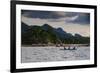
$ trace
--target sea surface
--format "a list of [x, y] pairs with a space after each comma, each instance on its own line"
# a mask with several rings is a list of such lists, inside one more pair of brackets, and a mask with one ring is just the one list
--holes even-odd
[[[51, 46], [53, 47], [50, 46], [48, 47], [21, 47], [21, 62], [23, 63], [38, 62], [44, 62], [59, 61], [64, 61], [79, 60], [89, 60], [90, 58], [90, 47], [76, 47], [76, 50], [64, 50], [64, 47], [59, 47]], [[67, 46], [66, 48], [68, 48]], [[71, 48], [73, 48], [72, 46]]]

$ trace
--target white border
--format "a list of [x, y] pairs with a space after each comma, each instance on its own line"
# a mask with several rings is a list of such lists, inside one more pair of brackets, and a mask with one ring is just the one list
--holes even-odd
[[[79, 65], [94, 64], [94, 9], [89, 9], [81, 8], [77, 8], [63, 7], [58, 7], [46, 6], [42, 6], [28, 5], [16, 5], [16, 69], [31, 68], [47, 67], [60, 66], [66, 66]], [[86, 60], [74, 61], [68, 61], [64, 62], [66, 61], [56, 62], [48, 62], [34, 63], [21, 63], [21, 9], [30, 10], [35, 10], [50, 11], [60, 11], [75, 12], [79, 12], [90, 13], [90, 33], [91, 31], [90, 36], [92, 37], [89, 39], [93, 41], [90, 41], [90, 46], [91, 44], [90, 49], [90, 60]]]

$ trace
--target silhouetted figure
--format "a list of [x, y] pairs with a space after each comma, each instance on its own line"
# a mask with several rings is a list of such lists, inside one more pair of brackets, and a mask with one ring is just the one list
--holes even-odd
[[70, 46], [69, 45], [68, 50], [70, 50]]
[[66, 50], [65, 46], [64, 45], [64, 50]]
[[77, 48], [73, 47], [73, 51], [74, 50]]

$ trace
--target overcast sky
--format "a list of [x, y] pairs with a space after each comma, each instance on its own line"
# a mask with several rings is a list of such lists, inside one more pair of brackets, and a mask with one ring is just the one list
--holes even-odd
[[83, 13], [71, 12], [67, 12], [53, 11], [43, 11], [29, 10], [22, 10], [21, 13], [21, 21], [27, 24], [28, 25], [36, 25], [41, 26], [46, 23], [55, 28], [59, 28], [60, 27], [65, 31], [69, 33], [72, 33], [74, 35], [76, 33], [81, 34], [83, 36], [89, 36], [90, 34], [90, 14], [88, 13]]

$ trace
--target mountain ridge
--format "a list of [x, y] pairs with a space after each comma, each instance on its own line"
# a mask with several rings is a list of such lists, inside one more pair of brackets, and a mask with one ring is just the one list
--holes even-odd
[[88, 38], [84, 37], [79, 34], [75, 33], [77, 34], [73, 35], [70, 33], [65, 32], [62, 28], [55, 28], [49, 25], [50, 24], [45, 24], [41, 26], [36, 26], [38, 25], [33, 26], [29, 26], [26, 24], [22, 22], [21, 28], [22, 34], [22, 44], [29, 43], [29, 44], [36, 43], [36, 44], [41, 43], [89, 43], [89, 36]]

